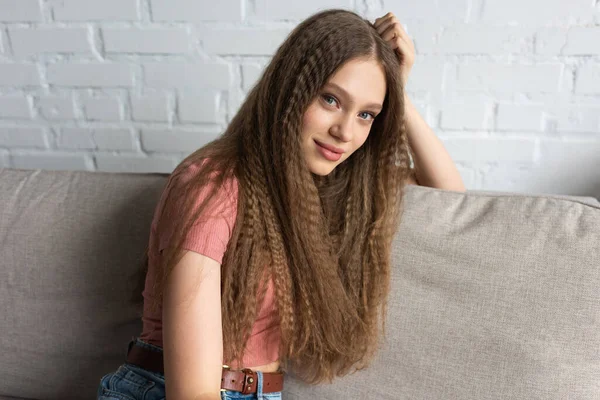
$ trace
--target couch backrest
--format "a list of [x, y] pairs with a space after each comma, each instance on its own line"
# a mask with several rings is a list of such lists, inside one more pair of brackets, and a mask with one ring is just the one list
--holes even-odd
[[136, 273], [147, 245], [153, 212], [166, 178], [164, 174], [126, 174], [0, 169], [0, 228], [1, 248], [0, 269], [4, 277], [0, 282], [0, 339], [2, 343], [0, 357], [0, 394], [35, 399], [94, 399], [101, 376], [123, 363], [128, 340], [141, 332], [141, 306], [132, 301], [131, 296], [136, 287]]
[[475, 192], [461, 193], [414, 186], [407, 188], [404, 215], [393, 248], [392, 294], [389, 299], [386, 328], [387, 334], [377, 358], [369, 368], [337, 380], [332, 384], [313, 387], [286, 378], [287, 399], [436, 399], [600, 399], [600, 205], [592, 198]]
[[[417, 186], [407, 186], [403, 220], [394, 242], [392, 288], [388, 306], [387, 336], [375, 361], [369, 368], [326, 385], [308, 387], [290, 376], [286, 377], [285, 399], [377, 398], [382, 399], [450, 398], [473, 399], [537, 398], [558, 399], [575, 392], [579, 398], [600, 398], [600, 277], [600, 206], [587, 199], [474, 192], [460, 193]], [[147, 245], [151, 219], [166, 178], [166, 174], [128, 174], [0, 169], [0, 271], [4, 272], [0, 284], [0, 377], [0, 395], [44, 399], [92, 399], [101, 376], [124, 363], [127, 342], [141, 331], [141, 306], [132, 300], [142, 255]]]

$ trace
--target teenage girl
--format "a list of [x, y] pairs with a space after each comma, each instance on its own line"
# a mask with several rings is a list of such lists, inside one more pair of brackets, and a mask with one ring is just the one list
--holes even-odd
[[126, 362], [101, 380], [97, 399], [157, 400], [281, 399], [284, 374], [288, 372], [309, 383], [323, 382], [367, 366], [375, 355], [383, 326], [390, 276], [390, 251], [392, 238], [401, 217], [404, 185], [413, 184], [464, 191], [462, 180], [447, 152], [415, 109], [404, 90], [415, 56], [414, 45], [395, 16], [390, 13], [372, 23], [350, 11], [330, 10], [313, 15], [298, 26], [282, 44], [222, 136], [185, 158], [169, 177], [152, 221], [144, 292], [143, 331], [129, 343]]

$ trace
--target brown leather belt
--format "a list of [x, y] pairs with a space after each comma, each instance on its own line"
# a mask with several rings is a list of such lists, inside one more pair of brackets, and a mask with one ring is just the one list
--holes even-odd
[[[258, 380], [257, 372], [247, 368], [240, 370], [231, 370], [228, 366], [223, 366], [223, 370], [221, 384], [221, 390], [230, 390], [239, 392], [243, 394], [251, 394], [257, 392]], [[163, 353], [138, 345], [132, 342], [129, 347], [127, 355], [127, 362], [153, 372], [164, 374]], [[278, 372], [272, 373], [263, 372], [263, 393], [281, 392], [283, 388], [283, 373]]]

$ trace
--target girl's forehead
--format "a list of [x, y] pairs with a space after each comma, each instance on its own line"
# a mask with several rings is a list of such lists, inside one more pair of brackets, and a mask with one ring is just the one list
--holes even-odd
[[363, 102], [368, 103], [377, 103], [382, 104], [386, 93], [386, 81], [384, 69], [380, 62], [372, 59], [366, 60], [351, 60], [342, 65], [327, 81], [325, 86], [340, 90], [344, 94], [355, 99], [359, 99]]

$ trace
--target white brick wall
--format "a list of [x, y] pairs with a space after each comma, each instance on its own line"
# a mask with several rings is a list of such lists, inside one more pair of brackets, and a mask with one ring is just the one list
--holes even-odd
[[38, 114], [43, 118], [47, 120], [72, 120], [76, 119], [73, 100], [71, 97], [58, 97], [42, 95], [37, 98]]
[[55, 21], [134, 21], [139, 19], [139, 12], [136, 0], [61, 0], [53, 2], [52, 10]]
[[208, 0], [150, 0], [150, 6], [153, 21], [164, 22], [185, 22], [200, 23], [212, 21], [215, 22], [241, 22], [243, 10], [248, 6], [244, 0], [222, 0], [213, 2]]
[[469, 189], [567, 193], [599, 196], [600, 133], [600, 5], [592, 0], [421, 0], [307, 0], [295, 2], [272, 0], [75, 0], [0, 0], [0, 167], [19, 168], [82, 169], [101, 171], [169, 172], [185, 156], [222, 133], [277, 48], [298, 22], [320, 9], [350, 8], [373, 20], [391, 10], [401, 19], [416, 45], [417, 55], [407, 89], [419, 111], [447, 147]]
[[102, 29], [102, 33], [104, 44], [104, 48], [107, 53], [159, 54], [188, 54], [190, 37], [185, 28], [161, 28], [149, 29], [115, 28]]
[[88, 63], [76, 62], [70, 63], [62, 62], [47, 65], [47, 81], [50, 86], [65, 87], [131, 87], [134, 85], [133, 78], [134, 71], [133, 66], [125, 63], [92, 62]]
[[30, 86], [40, 86], [40, 72], [36, 64], [29, 64], [14, 62], [4, 62], [0, 64], [0, 87], [9, 87], [29, 89]]
[[85, 116], [88, 121], [120, 121], [122, 117], [121, 105], [118, 99], [114, 98], [89, 98], [82, 101]]
[[11, 39], [13, 53], [16, 58], [24, 58], [32, 55], [50, 53], [76, 53], [91, 54], [91, 48], [90, 43], [87, 38], [89, 29], [83, 28], [8, 28], [8, 34]]
[[4, 96], [0, 97], [0, 118], [7, 119], [31, 119], [31, 112], [29, 102], [26, 96], [17, 95], [19, 96], [12, 95], [10, 96]]
[[38, 0], [19, 0], [18, 3], [13, 0], [0, 0], [0, 21], [5, 22], [37, 22], [42, 21], [42, 15], [39, 2]]

